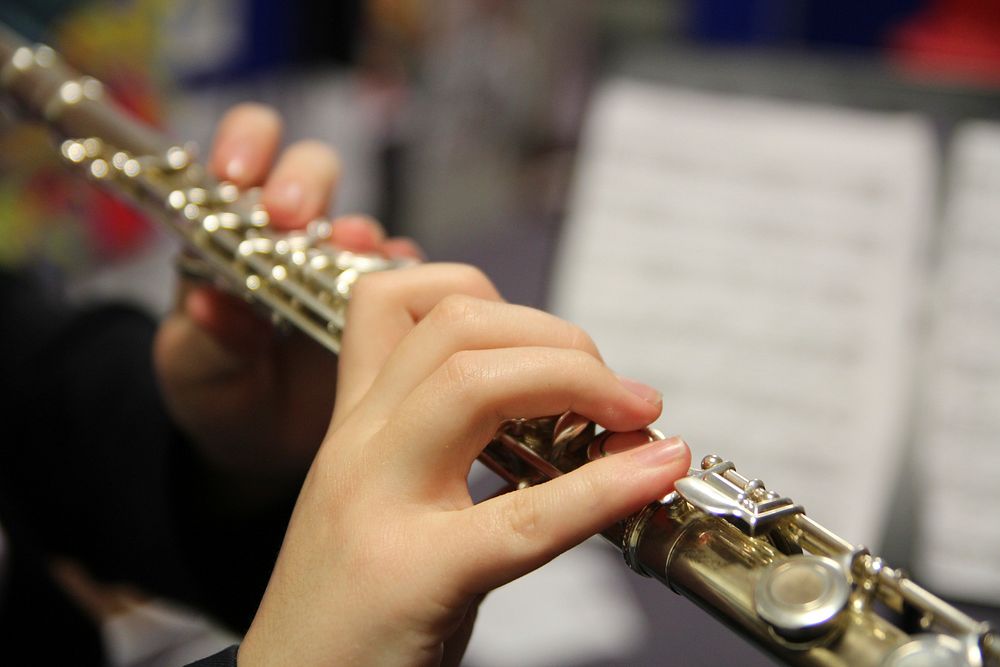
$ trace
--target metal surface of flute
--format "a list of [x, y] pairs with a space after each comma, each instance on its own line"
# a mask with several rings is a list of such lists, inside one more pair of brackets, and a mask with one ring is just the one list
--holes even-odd
[[[730, 463], [712, 455], [676, 485], [675, 492], [603, 532], [606, 538], [621, 548], [628, 566], [642, 575], [654, 577], [695, 602], [786, 664], [852, 667], [1000, 667], [1000, 643], [990, 627], [971, 618], [925, 590], [869, 552], [838, 537], [805, 515], [801, 506], [740, 475]], [[181, 237], [203, 271], [336, 352], [352, 283], [363, 273], [396, 268], [397, 264], [381, 258], [338, 251], [323, 244], [330, 223], [316, 220], [304, 233], [278, 234], [269, 229], [267, 212], [247, 193], [208, 177], [187, 147], [173, 144], [121, 112], [104, 97], [100, 82], [71, 71], [49, 47], [29, 44], [0, 25], [0, 100], [14, 104], [24, 117], [44, 122], [56, 137], [66, 163], [142, 208]], [[628, 434], [598, 433], [594, 424], [572, 414], [507, 423], [483, 452], [480, 460], [510, 483], [529, 486], [559, 476], [603, 455], [608, 441], [628, 437], [638, 443], [657, 436], [653, 431]], [[889, 618], [913, 619], [912, 630]]]

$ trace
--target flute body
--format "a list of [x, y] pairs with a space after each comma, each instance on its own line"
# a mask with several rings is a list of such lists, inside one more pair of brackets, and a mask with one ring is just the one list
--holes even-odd
[[[801, 506], [738, 473], [732, 463], [711, 455], [676, 484], [674, 492], [604, 531], [604, 536], [621, 549], [628, 566], [686, 596], [785, 664], [830, 667], [1000, 667], [1000, 642], [993, 630], [942, 601], [863, 548], [847, 542], [808, 517]], [[173, 143], [120, 111], [104, 97], [102, 84], [69, 69], [49, 47], [29, 44], [0, 24], [0, 100], [13, 104], [25, 118], [39, 120], [49, 127], [67, 164], [142, 208], [184, 240], [189, 258], [184, 264], [265, 308], [275, 320], [288, 323], [337, 353], [351, 287], [362, 273], [394, 269], [398, 264], [382, 258], [339, 251], [325, 244], [330, 222], [318, 219], [302, 232], [279, 234], [270, 228], [267, 214], [251, 193], [211, 179], [194, 158], [192, 148]], [[571, 413], [556, 417], [507, 422], [483, 451], [480, 460], [514, 486], [542, 483], [603, 456], [609, 443], [622, 437], [637, 445], [659, 435], [652, 431], [623, 434], [599, 432], [593, 423]]]

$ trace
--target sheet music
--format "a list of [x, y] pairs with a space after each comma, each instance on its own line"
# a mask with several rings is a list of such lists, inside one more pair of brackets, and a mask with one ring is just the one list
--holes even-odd
[[664, 391], [664, 415], [658, 426], [687, 438], [697, 457], [714, 452], [734, 461], [741, 472], [802, 503], [813, 517], [849, 539], [879, 546], [910, 399], [913, 326], [934, 189], [933, 135], [924, 121], [911, 115], [867, 113], [673, 89], [619, 79], [599, 92], [587, 127], [561, 254], [555, 275], [553, 310], [588, 329], [615, 371], [648, 382]]
[[473, 667], [558, 667], [566, 665], [627, 664], [630, 655], [646, 641], [652, 629], [631, 592], [627, 578], [634, 575], [621, 566], [621, 554], [600, 538], [596, 537], [558, 557], [544, 567], [490, 593], [480, 606], [475, 630], [462, 663]]
[[1000, 523], [995, 514], [1000, 505], [1000, 288], [1000, 124], [976, 123], [959, 129], [952, 144], [942, 241], [942, 255], [930, 343], [918, 441], [919, 460], [922, 465], [918, 572], [937, 591], [966, 600], [995, 603], [1000, 600]]

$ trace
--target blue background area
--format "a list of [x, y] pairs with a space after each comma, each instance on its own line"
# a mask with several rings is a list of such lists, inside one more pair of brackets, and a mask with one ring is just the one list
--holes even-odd
[[688, 35], [696, 41], [725, 44], [752, 44], [772, 46], [877, 47], [882, 43], [888, 30], [903, 19], [912, 15], [928, 4], [928, 0], [692, 0], [688, 9]]

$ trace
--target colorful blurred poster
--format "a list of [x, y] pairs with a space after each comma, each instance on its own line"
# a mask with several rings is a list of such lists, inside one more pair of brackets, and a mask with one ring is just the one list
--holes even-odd
[[[85, 272], [97, 265], [129, 254], [142, 247], [149, 236], [149, 228], [138, 213], [68, 172], [62, 167], [46, 131], [35, 125], [11, 123], [0, 135], [0, 263], [7, 265], [36, 262], [53, 263], [72, 273]], [[160, 87], [156, 76], [157, 26], [163, 3], [159, 0], [139, 0], [128, 2], [61, 3], [67, 7], [54, 7], [59, 3], [22, 4], [20, 16], [34, 15], [45, 34], [30, 35], [47, 40], [77, 68], [102, 80], [115, 99], [135, 114], [152, 124], [160, 121], [161, 102], [156, 92]], [[25, 19], [19, 28], [26, 30], [34, 24]], [[4, 11], [14, 15], [15, 6]]]

